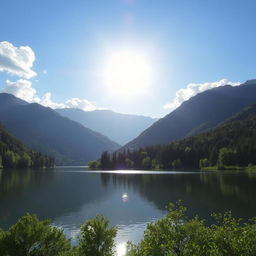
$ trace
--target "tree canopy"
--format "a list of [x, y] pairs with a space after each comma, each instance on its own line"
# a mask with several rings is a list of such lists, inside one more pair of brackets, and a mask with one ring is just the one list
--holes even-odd
[[[229, 120], [221, 126], [204, 133], [193, 136], [165, 145], [155, 145], [142, 148], [133, 151], [129, 150], [119, 151], [112, 154], [105, 152], [101, 155], [100, 164], [101, 168], [106, 169], [130, 169], [134, 168], [139, 169], [178, 169], [182, 168], [191, 169], [197, 169], [201, 167], [214, 166], [219, 166], [219, 167], [227, 165], [241, 166], [256, 165], [256, 107], [255, 105], [243, 111], [238, 115]], [[127, 159], [133, 163], [132, 165], [128, 164]]]
[[[245, 222], [241, 219], [235, 219], [229, 211], [223, 214], [211, 214], [215, 224], [207, 226], [204, 221], [197, 216], [189, 217], [186, 214], [186, 208], [179, 202], [169, 205], [166, 216], [159, 220], [148, 224], [141, 241], [136, 245], [128, 241], [126, 256], [151, 256], [153, 255], [162, 256], [247, 256], [256, 255], [256, 218], [252, 219]], [[26, 214], [15, 224], [6, 231], [0, 230], [0, 256], [7, 256], [93, 256], [115, 256], [116, 250], [114, 240], [118, 230], [114, 227], [110, 227], [107, 218], [99, 215], [83, 224], [78, 238], [79, 242], [77, 246], [72, 246], [70, 240], [65, 237], [62, 229], [53, 226], [50, 220], [41, 221], [34, 215]]]
[[7, 168], [23, 168], [32, 167], [36, 168], [47, 167], [54, 167], [54, 158], [50, 156], [44, 155], [39, 152], [35, 152], [27, 148], [18, 140], [4, 127], [0, 124], [0, 167]]

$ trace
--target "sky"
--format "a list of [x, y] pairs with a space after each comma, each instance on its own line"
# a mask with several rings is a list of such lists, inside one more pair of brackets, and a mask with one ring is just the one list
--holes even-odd
[[10, 0], [2, 1], [0, 7], [0, 91], [11, 93], [29, 102], [35, 102], [54, 108], [77, 107], [88, 111], [98, 109], [108, 109], [121, 113], [144, 115], [154, 117], [163, 117], [192, 96], [207, 89], [228, 84], [236, 86], [250, 79], [256, 78], [256, 44], [255, 21], [256, 1], [252, 0], [65, 0]]

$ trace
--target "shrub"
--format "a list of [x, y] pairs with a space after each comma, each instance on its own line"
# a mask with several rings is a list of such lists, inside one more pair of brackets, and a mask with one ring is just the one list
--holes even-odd
[[6, 232], [0, 236], [2, 236], [1, 243], [1, 250], [3, 256], [37, 256], [57, 256], [61, 254], [70, 250], [70, 243], [65, 237], [63, 230], [57, 228], [50, 225], [51, 223], [49, 220], [41, 221], [34, 215], [28, 214], [20, 218], [18, 222], [14, 225]]
[[79, 256], [110, 256], [114, 255], [114, 239], [118, 230], [115, 227], [109, 228], [109, 221], [104, 217], [100, 215], [97, 215], [96, 218], [90, 220], [84, 223], [81, 227], [81, 233], [79, 237]]

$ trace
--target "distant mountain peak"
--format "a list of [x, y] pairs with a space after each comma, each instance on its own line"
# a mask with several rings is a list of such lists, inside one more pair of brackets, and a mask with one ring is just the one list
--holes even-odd
[[79, 123], [62, 116], [51, 108], [45, 107], [39, 104], [35, 103], [30, 104], [9, 94], [4, 93], [0, 95], [0, 120], [10, 131], [15, 136], [32, 149], [55, 156], [57, 164], [83, 165], [90, 160], [98, 158], [103, 151], [112, 151], [117, 149], [119, 145], [99, 133], [89, 129]]
[[105, 135], [114, 141], [122, 145], [123, 145], [137, 136], [144, 130], [154, 123], [157, 120], [149, 117], [139, 115], [125, 114], [118, 113], [108, 109], [100, 110], [88, 111], [84, 111], [80, 109], [72, 108], [65, 108], [63, 109], [56, 109], [56, 111], [62, 115], [82, 124], [83, 125], [93, 130]]

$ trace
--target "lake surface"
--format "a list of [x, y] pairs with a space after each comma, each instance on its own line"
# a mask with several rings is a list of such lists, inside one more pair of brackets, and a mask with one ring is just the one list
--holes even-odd
[[116, 225], [118, 229], [116, 243], [120, 245], [129, 240], [137, 243], [141, 238], [148, 222], [153, 221], [164, 216], [169, 202], [175, 202], [181, 199], [184, 205], [188, 207], [188, 215], [198, 215], [211, 224], [210, 212], [222, 212], [231, 210], [234, 216], [238, 217], [249, 218], [256, 216], [256, 173], [251, 173], [234, 171], [218, 172], [201, 172], [197, 171], [185, 172], [154, 172], [132, 171], [108, 172], [104, 171], [90, 172], [84, 167], [59, 167], [52, 170], [8, 170], [0, 171], [0, 227], [6, 229], [27, 212], [36, 214], [42, 219], [51, 218], [56, 226], [63, 227], [66, 235], [72, 239], [73, 243], [76, 243], [76, 236], [82, 223], [98, 214], [103, 214], [109, 218], [111, 225]]

